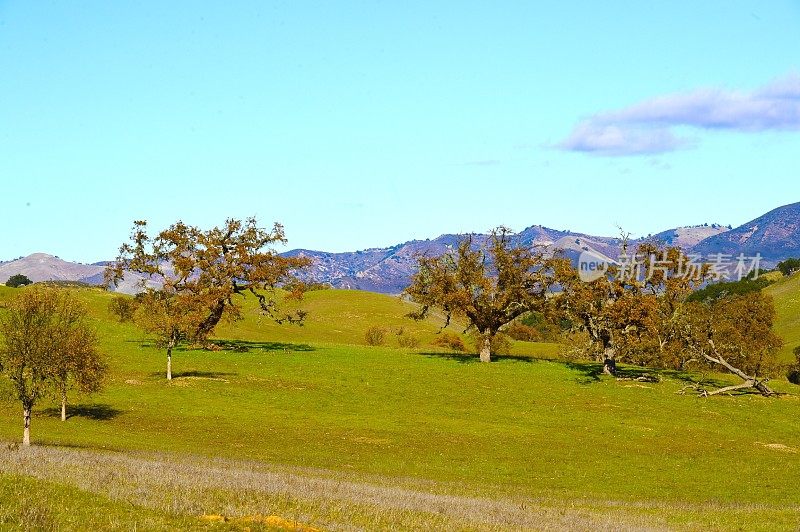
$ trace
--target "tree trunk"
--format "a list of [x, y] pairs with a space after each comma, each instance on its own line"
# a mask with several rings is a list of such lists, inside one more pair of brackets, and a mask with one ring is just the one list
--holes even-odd
[[616, 363], [615, 358], [615, 352], [614, 348], [610, 347], [605, 347], [603, 355], [603, 373], [608, 375], [615, 376], [617, 375]]
[[491, 362], [491, 340], [493, 335], [490, 333], [485, 333], [483, 336], [480, 352], [480, 362]]
[[225, 300], [220, 300], [212, 308], [209, 314], [201, 323], [195, 332], [196, 339], [203, 340], [211, 333], [223, 316], [225, 309]]
[[171, 345], [167, 347], [167, 369], [166, 374], [167, 380], [172, 380], [171, 356], [172, 354], [172, 347]]
[[67, 395], [65, 390], [62, 390], [61, 395], [61, 418], [62, 422], [66, 421], [67, 417], [66, 413], [67, 405]]
[[24, 422], [23, 445], [26, 446], [30, 446], [30, 435], [31, 413], [31, 407], [25, 405], [23, 409]]

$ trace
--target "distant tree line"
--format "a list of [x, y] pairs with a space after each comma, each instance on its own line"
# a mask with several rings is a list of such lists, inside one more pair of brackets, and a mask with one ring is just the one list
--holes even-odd
[[785, 276], [789, 276], [800, 269], [800, 258], [789, 258], [777, 264], [777, 269]]

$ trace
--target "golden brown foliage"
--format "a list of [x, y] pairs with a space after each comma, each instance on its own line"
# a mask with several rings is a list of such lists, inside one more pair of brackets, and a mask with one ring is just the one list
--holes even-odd
[[280, 313], [275, 295], [277, 288], [287, 289], [290, 299], [300, 299], [304, 288], [294, 275], [295, 271], [308, 265], [309, 259], [302, 257], [283, 257], [274, 250], [274, 245], [286, 243], [283, 226], [276, 223], [270, 231], [259, 227], [255, 218], [249, 218], [243, 221], [229, 218], [223, 226], [205, 230], [178, 222], [151, 238], [147, 233], [146, 221], [135, 221], [129, 242], [122, 245], [116, 262], [106, 270], [106, 280], [110, 283], [120, 282], [126, 270], [145, 274], [150, 280], [163, 283], [163, 293], [185, 295], [193, 310], [204, 309], [205, 315], [197, 324], [191, 335], [198, 339], [206, 338], [223, 318], [234, 320], [240, 317], [241, 308], [234, 300], [234, 296], [252, 295], [258, 299], [262, 311], [277, 321], [301, 322], [304, 316], [302, 311]]
[[447, 332], [442, 332], [432, 341], [433, 345], [454, 351], [461, 352], [466, 352], [466, 347], [462, 339], [458, 335]]
[[577, 271], [564, 259], [555, 269], [564, 292], [552, 300], [553, 306], [564, 314], [584, 332], [589, 342], [587, 352], [604, 362], [604, 371], [615, 374], [617, 361], [670, 369], [684, 369], [691, 365], [723, 369], [740, 377], [746, 382], [734, 388], [751, 387], [766, 395], [774, 393], [766, 387], [765, 377], [776, 374], [780, 367], [775, 358], [782, 341], [771, 331], [775, 313], [771, 299], [760, 291], [729, 295], [708, 301], [692, 301], [691, 294], [713, 277], [708, 265], [694, 263], [677, 248], [660, 249], [650, 244], [643, 244], [636, 253], [646, 259], [641, 262], [639, 275], [629, 276], [620, 275], [620, 265], [610, 267], [607, 274], [591, 282], [582, 282]]
[[8, 303], [6, 312], [0, 320], [0, 329], [3, 339], [0, 349], [0, 368], [12, 382], [16, 397], [22, 403], [25, 420], [25, 443], [29, 443], [28, 434], [31, 411], [38, 400], [46, 394], [58, 395], [65, 403], [67, 390], [74, 386], [86, 392], [96, 391], [100, 388], [106, 369], [106, 365], [97, 351], [95, 334], [86, 321], [86, 309], [67, 291], [45, 286], [34, 286], [23, 291]]
[[501, 227], [492, 231], [485, 247], [474, 247], [472, 238], [464, 238], [454, 251], [436, 257], [418, 256], [419, 270], [406, 290], [411, 299], [421, 305], [420, 310], [409, 315], [416, 319], [423, 319], [432, 307], [442, 309], [446, 316], [444, 327], [448, 326], [453, 316], [466, 318], [470, 329], [475, 329], [482, 338], [481, 360], [490, 361], [491, 341], [501, 328], [522, 314], [542, 307], [553, 283], [549, 268], [549, 260], [527, 247], [513, 245], [510, 230]]
[[[629, 261], [611, 265], [606, 274], [591, 282], [585, 282], [567, 259], [559, 259], [555, 269], [563, 293], [552, 300], [555, 311], [585, 333], [588, 340], [586, 352], [595, 358], [604, 362], [604, 371], [614, 373], [617, 360], [645, 365], [664, 365], [664, 348], [673, 334], [675, 319], [687, 297], [708, 279], [708, 267], [703, 265], [689, 267], [691, 260], [677, 248], [661, 249], [649, 243], [641, 244], [634, 255], [627, 256], [627, 242], [623, 242], [623, 261], [626, 257]], [[642, 261], [635, 261], [632, 257], [643, 257]]]
[[120, 323], [123, 323], [132, 321], [137, 307], [137, 301], [133, 298], [121, 295], [116, 295], [109, 301], [108, 308], [109, 312], [115, 316]]

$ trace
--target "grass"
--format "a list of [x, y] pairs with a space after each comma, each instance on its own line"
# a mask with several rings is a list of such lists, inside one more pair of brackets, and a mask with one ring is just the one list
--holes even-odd
[[[439, 325], [433, 321], [417, 323], [401, 318], [409, 304], [387, 296], [355, 292], [311, 292], [306, 303], [311, 312], [306, 327], [276, 326], [257, 319], [251, 307], [244, 321], [220, 328], [221, 351], [179, 350], [174, 357], [175, 381], [164, 381], [164, 352], [154, 349], [133, 326], [113, 323], [105, 308], [109, 295], [95, 290], [79, 290], [90, 305], [112, 364], [112, 379], [104, 393], [76, 399], [72, 418], [62, 424], [49, 402], [36, 408], [32, 433], [34, 444], [92, 453], [95, 458], [76, 461], [37, 470], [21, 468], [12, 453], [0, 456], [0, 470], [75, 486], [115, 502], [128, 501], [177, 519], [209, 513], [242, 517], [253, 513], [304, 516], [327, 527], [349, 524], [371, 529], [399, 523], [398, 528], [544, 528], [529, 523], [553, 523], [576, 528], [637, 527], [713, 528], [794, 529], [800, 524], [800, 427], [796, 422], [800, 402], [795, 394], [772, 400], [752, 395], [706, 398], [676, 394], [692, 376], [667, 372], [660, 384], [603, 378], [596, 364], [555, 361], [558, 345], [517, 343], [512, 354], [489, 364], [477, 363], [475, 357], [437, 351], [428, 345]], [[103, 460], [110, 453], [147, 461], [156, 472], [177, 464], [191, 472], [194, 462], [225, 461], [212, 476], [220, 482], [187, 496], [179, 507], [136, 495], [151, 483], [155, 493], [169, 493], [155, 474], [110, 496], [104, 482], [85, 480], [115, 469]], [[343, 503], [324, 489], [290, 490], [292, 497], [276, 489], [235, 497], [237, 478], [254, 468], [266, 468], [313, 483], [327, 478], [363, 487]], [[424, 340], [420, 349], [363, 346], [363, 330], [375, 323], [403, 326]], [[19, 405], [7, 400], [0, 404], [0, 440], [17, 441], [21, 433]], [[460, 512], [430, 512], [442, 503], [424, 498], [430, 495], [459, 498], [450, 504]], [[407, 490], [375, 501], [372, 488]], [[510, 501], [525, 509], [522, 516], [496, 505]], [[413, 501], [398, 508], [380, 500]], [[775, 386], [784, 391], [798, 390], [784, 381]], [[476, 508], [496, 517], [483, 520]], [[349, 308], [340, 323], [334, 316]], [[11, 289], [0, 289], [1, 300]]]
[[[90, 530], [171, 530], [180, 529], [187, 530], [211, 528], [198, 519], [142, 507], [137, 507], [67, 485], [20, 475], [0, 474], [0, 530], [14, 529], [44, 531], [51, 530], [75, 531]], [[225, 529], [231, 528], [221, 524], [212, 528]]]
[[789, 277], [780, 278], [773, 284], [766, 288], [765, 292], [773, 297], [775, 303], [776, 315], [775, 330], [784, 341], [784, 345], [780, 353], [781, 359], [786, 362], [792, 362], [796, 359], [792, 351], [800, 345], [800, 274], [795, 274]]

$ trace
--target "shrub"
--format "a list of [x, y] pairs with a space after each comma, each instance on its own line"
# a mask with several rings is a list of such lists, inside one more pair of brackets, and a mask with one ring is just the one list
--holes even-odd
[[377, 326], [372, 326], [367, 329], [365, 335], [365, 339], [367, 344], [371, 346], [378, 346], [383, 345], [385, 341], [386, 331], [385, 327]]
[[417, 337], [410, 334], [407, 334], [403, 327], [402, 327], [397, 330], [396, 334], [398, 343], [401, 347], [412, 348], [418, 347], [420, 343]]
[[796, 346], [793, 351], [795, 355], [796, 359], [796, 363], [790, 367], [787, 373], [787, 378], [791, 383], [800, 385], [800, 346]]
[[22, 274], [15, 274], [6, 281], [5, 285], [9, 287], [16, 288], [18, 287], [32, 284], [32, 281], [26, 276]]
[[462, 339], [457, 335], [449, 332], [445, 332], [438, 335], [432, 342], [434, 346], [440, 347], [454, 351], [461, 352], [465, 352], [467, 349]]
[[542, 341], [542, 335], [536, 328], [520, 322], [514, 322], [505, 331], [506, 334], [515, 340], [522, 341], [533, 342]]
[[118, 296], [114, 296], [108, 305], [109, 312], [115, 316], [120, 323], [132, 321], [135, 312], [138, 306], [138, 304], [136, 300], [132, 298], [119, 295]]
[[538, 342], [556, 342], [561, 340], [562, 333], [570, 329], [571, 323], [565, 320], [558, 323], [539, 312], [529, 312], [516, 321], [512, 323], [503, 331], [515, 340], [521, 341]]

